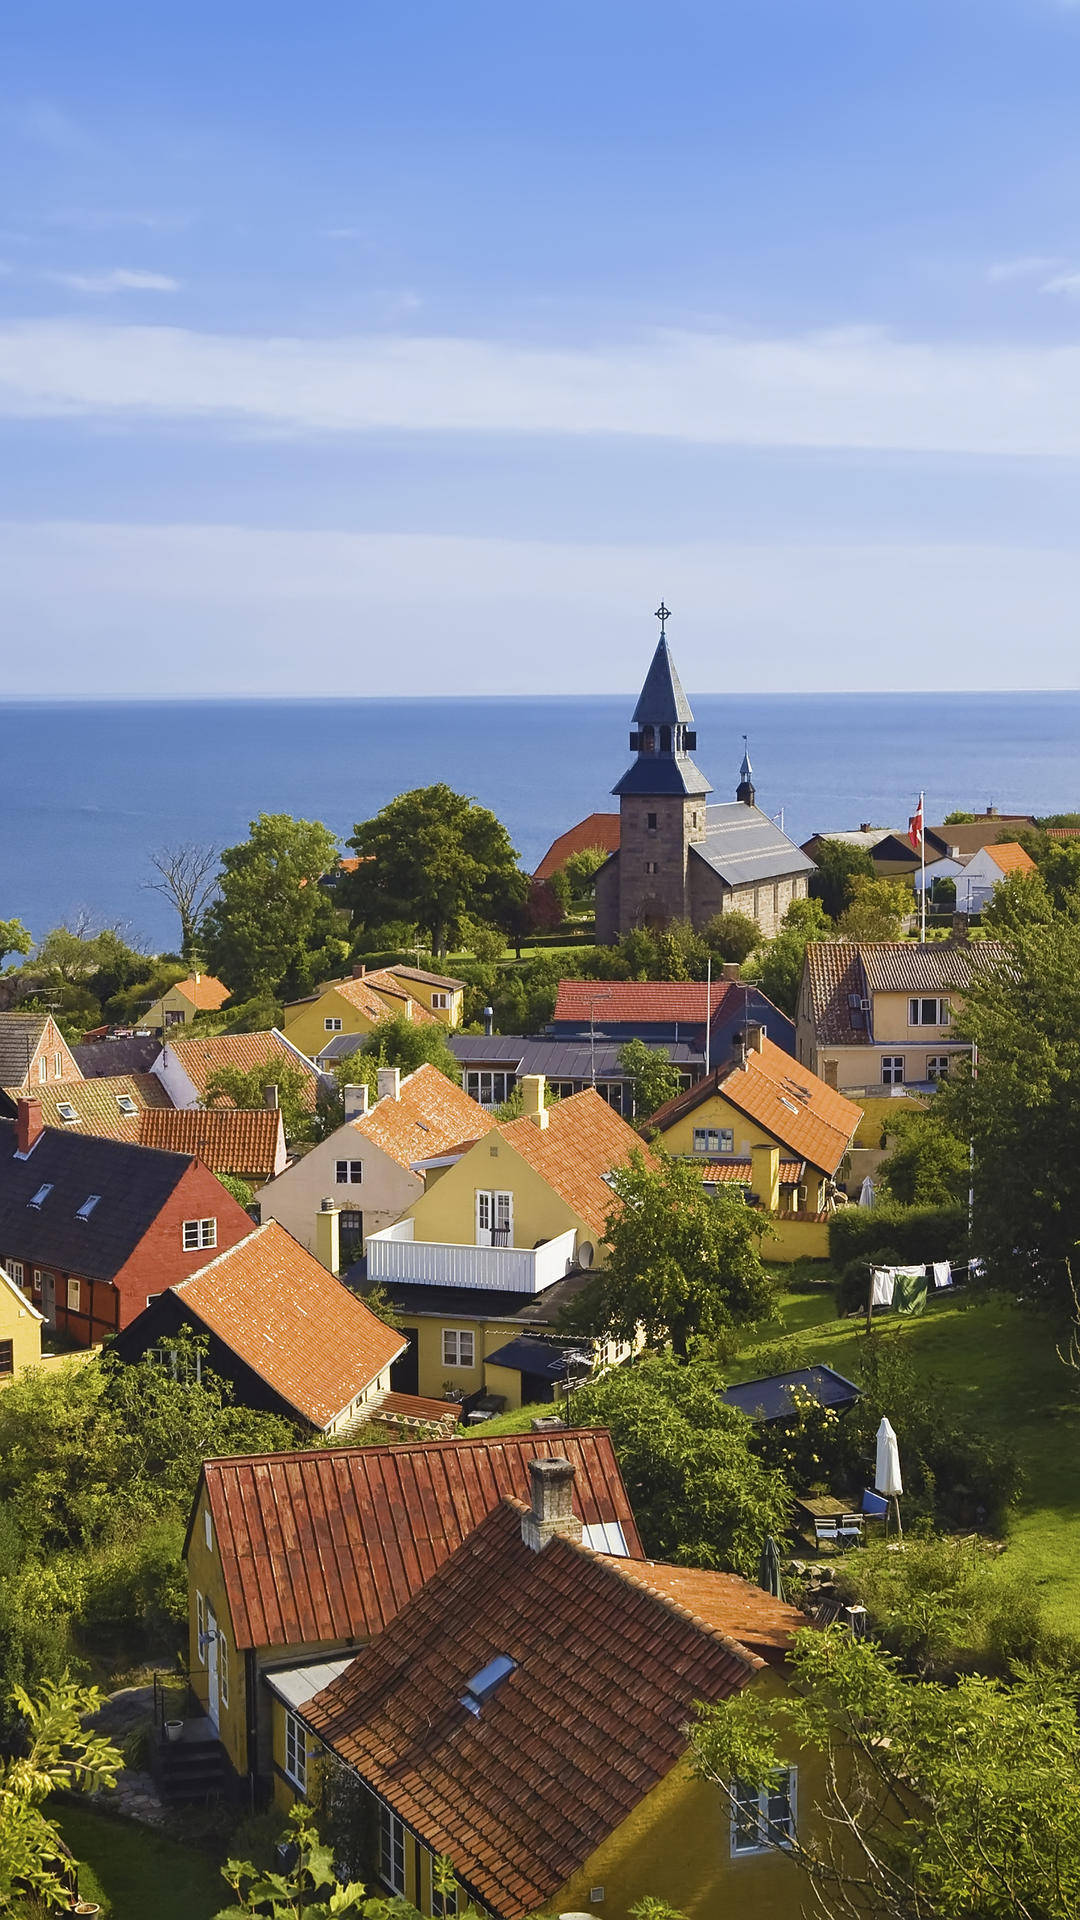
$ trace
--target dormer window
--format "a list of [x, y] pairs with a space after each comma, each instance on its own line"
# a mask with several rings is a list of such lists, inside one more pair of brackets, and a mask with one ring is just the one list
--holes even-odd
[[28, 1204], [35, 1209], [40, 1209], [53, 1189], [53, 1183], [44, 1183], [35, 1191]]
[[102, 1197], [96, 1194], [90, 1194], [76, 1211], [76, 1219], [87, 1222]]
[[516, 1669], [517, 1662], [508, 1656], [500, 1654], [496, 1656], [469, 1680], [459, 1702], [474, 1716], [479, 1717], [484, 1703], [501, 1683]]

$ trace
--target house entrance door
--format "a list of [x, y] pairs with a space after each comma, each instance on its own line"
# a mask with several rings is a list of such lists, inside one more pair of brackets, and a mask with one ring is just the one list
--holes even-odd
[[51, 1328], [55, 1328], [56, 1323], [55, 1276], [49, 1272], [44, 1272], [42, 1280], [42, 1309], [47, 1325]]
[[207, 1677], [207, 1716], [216, 1732], [218, 1728], [219, 1703], [218, 1654], [218, 1640], [216, 1616], [208, 1602], [206, 1610], [207, 1651], [206, 1655]]

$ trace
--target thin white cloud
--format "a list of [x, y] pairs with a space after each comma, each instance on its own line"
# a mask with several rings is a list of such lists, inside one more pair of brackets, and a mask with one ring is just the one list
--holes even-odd
[[144, 211], [113, 208], [69, 207], [56, 209], [46, 217], [46, 226], [92, 233], [129, 229], [170, 232], [178, 231], [191, 225], [193, 217], [188, 213]]
[[50, 272], [42, 276], [52, 282], [78, 292], [105, 295], [126, 291], [172, 292], [179, 290], [181, 283], [172, 277], [150, 271], [131, 269], [114, 269], [100, 272]]
[[1080, 271], [1074, 270], [1054, 276], [1042, 284], [1041, 292], [1064, 295], [1073, 298], [1080, 296]]
[[79, 153], [92, 145], [85, 131], [72, 116], [50, 99], [39, 97], [7, 110], [3, 116], [19, 135], [30, 143], [61, 154]]
[[987, 280], [993, 284], [1034, 277], [1047, 273], [1065, 264], [1060, 256], [1031, 254], [993, 263], [987, 270]]
[[[0, 522], [0, 645], [7, 643], [8, 694], [44, 693], [61, 683], [72, 697], [93, 693], [305, 693], [332, 684], [341, 694], [456, 693], [471, 686], [494, 692], [631, 689], [627, 636], [647, 653], [652, 610], [662, 590], [677, 612], [679, 666], [685, 683], [702, 691], [930, 688], [945, 690], [1076, 685], [1075, 610], [1080, 600], [1080, 551], [994, 544], [727, 542], [599, 544], [190, 525], [154, 526]], [[364, 632], [380, 635], [374, 648], [356, 644]]]
[[264, 338], [206, 334], [176, 328], [37, 319], [0, 327], [0, 413], [24, 417], [63, 415], [215, 419], [286, 434], [392, 431], [663, 438], [714, 445], [900, 450], [1011, 456], [1080, 454], [1080, 344], [997, 345], [906, 341], [867, 328], [772, 339], [671, 331], [594, 349], [521, 346], [495, 340], [380, 334], [348, 339]]

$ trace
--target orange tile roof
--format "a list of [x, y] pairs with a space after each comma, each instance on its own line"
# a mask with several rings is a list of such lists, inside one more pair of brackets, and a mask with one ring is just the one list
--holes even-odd
[[323, 993], [333, 992], [358, 1012], [376, 1023], [396, 1015], [405, 1015], [410, 1005], [412, 1010], [410, 1017], [417, 1024], [433, 1022], [436, 1018], [422, 1003], [414, 998], [389, 971], [377, 970], [358, 977], [346, 979], [328, 985], [315, 999], [322, 998]]
[[[685, 1754], [696, 1702], [714, 1703], [743, 1690], [768, 1659], [779, 1660], [806, 1617], [730, 1575], [609, 1558], [557, 1536], [538, 1553], [521, 1540], [522, 1503], [504, 1499], [382, 1634], [359, 1652], [346, 1671], [301, 1708], [301, 1717], [431, 1849], [449, 1857], [466, 1893], [501, 1920], [517, 1920], [549, 1902]], [[515, 1664], [473, 1714], [461, 1701], [470, 1681], [500, 1653]]]
[[269, 1221], [171, 1290], [192, 1313], [299, 1414], [317, 1428], [324, 1429], [393, 1362], [407, 1344], [401, 1333], [379, 1319], [276, 1221]]
[[[729, 1160], [700, 1163], [700, 1172], [704, 1184], [751, 1184], [753, 1163], [751, 1157], [739, 1157]], [[805, 1175], [805, 1161], [794, 1161], [781, 1159], [779, 1163], [779, 1177], [781, 1186], [797, 1186]]]
[[[176, 1037], [171, 1031], [164, 1040], [164, 1048], [175, 1057], [183, 1068], [200, 1098], [205, 1094], [208, 1079], [220, 1068], [234, 1067], [244, 1073], [267, 1064], [283, 1062], [303, 1066], [303, 1058], [274, 1029], [248, 1034]], [[303, 1105], [313, 1112], [317, 1101], [318, 1074], [311, 1065], [309, 1080], [304, 1092]]]
[[183, 993], [198, 1011], [217, 1011], [230, 996], [230, 990], [219, 980], [212, 976], [199, 974], [174, 983], [175, 989]]
[[377, 1145], [401, 1166], [408, 1169], [417, 1161], [439, 1156], [461, 1143], [466, 1134], [478, 1139], [496, 1125], [494, 1118], [436, 1067], [426, 1062], [400, 1082], [400, 1099], [382, 1098], [366, 1114], [349, 1123], [352, 1129]]
[[602, 813], [596, 812], [556, 838], [536, 869], [534, 877], [538, 879], [549, 879], [574, 853], [599, 846], [607, 855], [618, 851], [620, 843], [621, 819], [619, 813]]
[[461, 1421], [463, 1411], [461, 1403], [432, 1399], [410, 1394], [391, 1391], [382, 1396], [373, 1412], [372, 1418], [386, 1415], [403, 1420], [455, 1425]]
[[705, 982], [631, 981], [604, 981], [568, 979], [559, 982], [553, 1024], [572, 1024], [588, 1028], [591, 1013], [596, 1028], [617, 1024], [662, 1025], [676, 1023], [705, 1028], [711, 1011], [713, 1019], [729, 1001], [742, 1007], [745, 1002], [745, 988], [741, 983], [722, 979], [711, 982], [711, 991]]
[[863, 1116], [861, 1109], [762, 1035], [761, 1050], [748, 1049], [745, 1065], [724, 1065], [658, 1109], [650, 1123], [662, 1132], [717, 1094], [757, 1123], [783, 1147], [827, 1174], [834, 1174]]
[[1003, 873], [1020, 872], [1031, 872], [1036, 870], [1036, 863], [1022, 846], [1015, 842], [1006, 842], [989, 846], [985, 850]]
[[574, 1507], [585, 1525], [619, 1522], [631, 1556], [643, 1552], [609, 1433], [599, 1428], [547, 1434], [465, 1435], [460, 1439], [339, 1448], [209, 1460], [202, 1466], [237, 1648], [365, 1638], [382, 1630], [504, 1495], [527, 1493], [532, 1458], [569, 1457], [576, 1470]]
[[547, 1126], [542, 1128], [529, 1115], [503, 1124], [498, 1131], [568, 1205], [602, 1239], [607, 1218], [619, 1204], [604, 1176], [616, 1167], [625, 1165], [634, 1149], [648, 1153], [640, 1137], [592, 1087], [547, 1108]]
[[[35, 1084], [34, 1097], [41, 1105], [44, 1125], [66, 1131], [139, 1143], [140, 1123], [146, 1109], [172, 1109], [169, 1096], [159, 1080], [151, 1073], [134, 1074]], [[119, 1103], [121, 1099], [134, 1102], [136, 1112], [125, 1114]], [[76, 1119], [65, 1119], [59, 1110], [62, 1105], [75, 1109]], [[10, 1099], [17, 1100], [21, 1094], [21, 1088], [5, 1088]]]
[[264, 1182], [273, 1177], [282, 1136], [282, 1121], [279, 1109], [238, 1109], [230, 1106], [207, 1109], [148, 1111], [139, 1116], [138, 1139], [142, 1145], [193, 1155], [212, 1171]]

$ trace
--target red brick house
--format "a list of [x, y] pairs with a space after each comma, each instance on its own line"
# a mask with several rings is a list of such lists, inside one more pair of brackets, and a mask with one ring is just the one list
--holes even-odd
[[23, 1097], [15, 1120], [0, 1119], [0, 1263], [43, 1313], [48, 1324], [83, 1345], [94, 1345], [133, 1320], [155, 1295], [204, 1266], [211, 1257], [252, 1233], [252, 1219], [196, 1157], [43, 1126], [40, 1102]]

